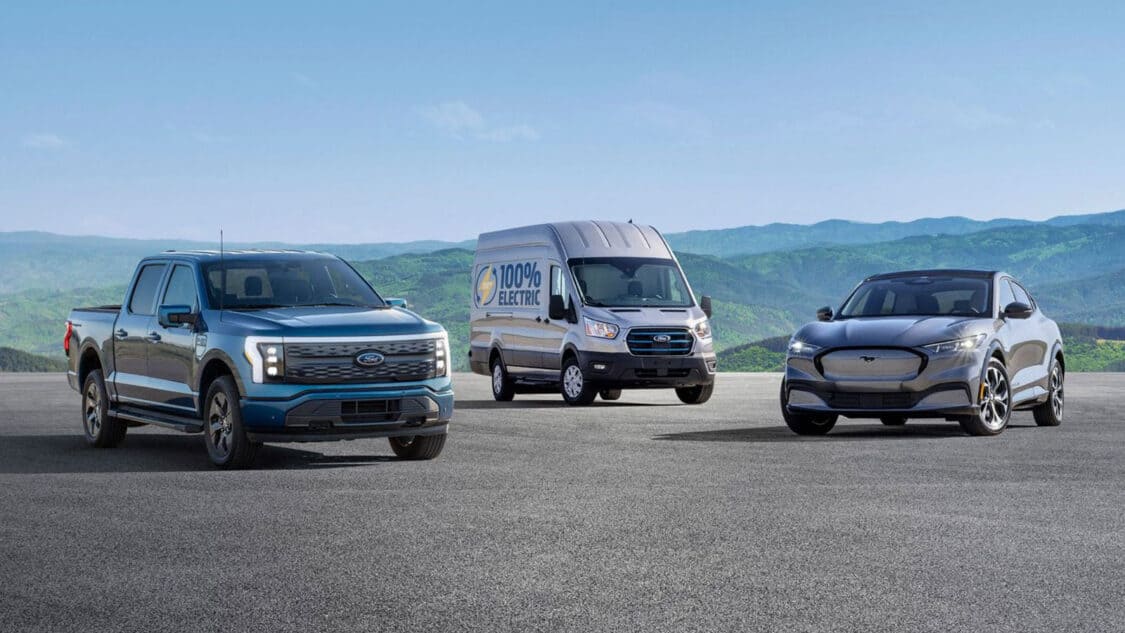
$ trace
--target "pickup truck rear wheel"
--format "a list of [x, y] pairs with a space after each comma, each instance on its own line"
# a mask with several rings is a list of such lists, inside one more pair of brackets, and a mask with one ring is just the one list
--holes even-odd
[[445, 444], [447, 434], [443, 433], [439, 435], [423, 436], [408, 436], [388, 438], [391, 447], [397, 457], [410, 460], [430, 460], [439, 456]]
[[248, 467], [254, 460], [259, 444], [252, 443], [247, 436], [243, 426], [239, 394], [232, 378], [228, 376], [222, 376], [213, 382], [208, 391], [203, 422], [205, 443], [209, 457], [213, 464], [223, 469], [236, 469]]
[[110, 415], [108, 408], [109, 400], [101, 370], [96, 368], [88, 374], [84, 382], [82, 405], [82, 418], [85, 437], [88, 443], [97, 448], [110, 448], [118, 446], [126, 435], [128, 425], [123, 421]]

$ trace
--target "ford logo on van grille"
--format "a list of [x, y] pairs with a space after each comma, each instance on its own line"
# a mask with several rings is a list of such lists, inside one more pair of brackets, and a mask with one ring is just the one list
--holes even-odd
[[365, 367], [375, 367], [384, 363], [385, 357], [380, 353], [373, 351], [360, 352], [355, 357], [355, 363], [360, 366]]
[[671, 341], [671, 337], [668, 335], [653, 335], [653, 341], [657, 343], [667, 343]]

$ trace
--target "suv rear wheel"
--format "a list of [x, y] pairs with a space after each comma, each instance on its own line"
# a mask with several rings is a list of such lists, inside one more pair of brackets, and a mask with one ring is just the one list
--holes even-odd
[[788, 412], [788, 394], [786, 383], [782, 380], [780, 395], [780, 403], [783, 417], [788, 427], [794, 432], [800, 435], [823, 435], [828, 433], [834, 426], [839, 416], [832, 414], [799, 414]]
[[998, 358], [990, 357], [986, 362], [981, 379], [979, 409], [978, 414], [960, 417], [959, 421], [963, 429], [968, 433], [975, 436], [986, 436], [997, 435], [1005, 429], [1009, 422], [1011, 411], [1011, 391], [1008, 375], [1004, 365]]
[[1047, 401], [1033, 409], [1034, 418], [1038, 426], [1058, 426], [1062, 422], [1064, 410], [1064, 371], [1057, 358], [1052, 363], [1049, 377]]

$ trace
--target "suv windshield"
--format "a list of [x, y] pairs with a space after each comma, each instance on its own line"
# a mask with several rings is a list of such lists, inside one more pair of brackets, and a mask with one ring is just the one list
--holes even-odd
[[919, 276], [875, 280], [863, 283], [853, 292], [840, 311], [839, 318], [893, 316], [964, 316], [968, 317], [985, 316], [991, 314], [991, 279], [983, 277]]
[[[341, 260], [329, 257], [304, 257], [272, 260], [259, 258], [242, 260], [229, 259], [224, 263], [215, 262], [203, 266], [210, 304], [213, 308], [248, 309], [313, 306], [351, 306], [373, 308], [386, 307], [385, 303], [363, 278], [350, 266]], [[224, 269], [226, 273], [225, 293], [220, 304], [220, 295], [224, 287], [223, 278]]]
[[688, 307], [694, 304], [679, 268], [673, 260], [653, 258], [575, 258], [568, 262], [585, 305], [600, 307]]

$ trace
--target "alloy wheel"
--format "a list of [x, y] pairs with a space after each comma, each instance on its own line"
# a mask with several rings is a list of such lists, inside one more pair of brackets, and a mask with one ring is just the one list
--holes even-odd
[[995, 430], [1002, 428], [1006, 422], [1010, 403], [1010, 397], [1007, 379], [999, 368], [990, 366], [986, 372], [984, 384], [984, 391], [980, 404], [980, 414], [982, 422], [990, 429]]
[[208, 417], [209, 434], [214, 451], [220, 459], [230, 455], [233, 430], [229, 400], [225, 394], [220, 392], [215, 394], [212, 400]]
[[1060, 367], [1056, 364], [1052, 371], [1050, 379], [1050, 398], [1052, 410], [1056, 419], [1062, 421], [1064, 405], [1064, 388], [1062, 371]]
[[90, 381], [85, 394], [84, 418], [87, 434], [92, 438], [97, 438], [102, 425], [101, 396], [95, 381]]

